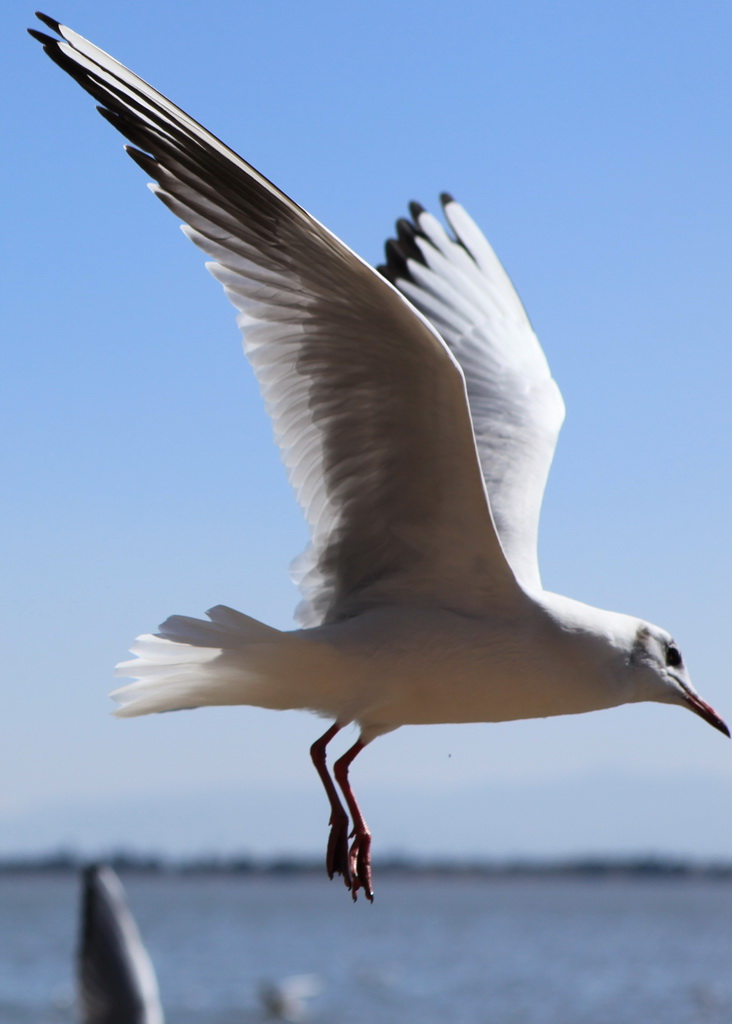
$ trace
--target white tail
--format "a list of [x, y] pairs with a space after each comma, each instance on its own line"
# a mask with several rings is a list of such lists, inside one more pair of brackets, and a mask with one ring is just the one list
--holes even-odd
[[135, 681], [112, 692], [111, 696], [122, 705], [116, 712], [116, 716], [125, 717], [217, 704], [250, 704], [267, 707], [286, 707], [272, 682], [272, 669], [291, 636], [226, 606], [216, 606], [206, 613], [211, 621], [173, 615], [161, 625], [156, 635], [146, 634], [137, 638], [130, 650], [137, 658], [117, 664], [115, 675], [133, 677]]

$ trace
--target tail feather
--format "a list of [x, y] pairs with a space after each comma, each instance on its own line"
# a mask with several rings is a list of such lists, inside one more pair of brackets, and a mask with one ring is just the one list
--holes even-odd
[[[115, 675], [132, 677], [135, 681], [112, 691], [111, 696], [122, 705], [115, 713], [119, 718], [217, 704], [254, 704], [267, 706], [267, 665], [272, 659], [272, 652], [286, 642], [286, 634], [224, 605], [208, 610], [209, 622], [185, 616], [171, 616], [160, 627], [156, 635], [148, 634], [138, 637], [130, 649], [135, 658], [116, 665]], [[248, 655], [245, 659], [235, 653], [246, 649]]]
[[227, 649], [247, 647], [254, 642], [272, 640], [282, 635], [280, 631], [238, 611], [223, 605], [217, 605], [206, 612], [210, 622], [191, 617], [176, 615], [171, 616], [161, 624], [156, 636], [170, 641], [204, 647], [219, 646]]

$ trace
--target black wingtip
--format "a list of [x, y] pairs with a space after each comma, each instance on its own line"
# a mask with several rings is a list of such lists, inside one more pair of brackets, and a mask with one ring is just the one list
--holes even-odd
[[118, 128], [119, 117], [116, 113], [97, 103], [96, 108], [98, 113], [116, 128]]
[[151, 177], [155, 178], [160, 174], [159, 166], [152, 156], [131, 145], [126, 145], [124, 148], [128, 156]]
[[440, 193], [440, 201], [443, 207], [443, 208], [451, 203], [457, 202], [454, 197], [451, 193], [445, 192]]
[[425, 207], [420, 203], [412, 200], [409, 204], [409, 210], [413, 220], [416, 224], [421, 214], [426, 213]]
[[410, 221], [405, 218], [399, 218], [395, 224], [396, 229], [399, 236], [408, 240], [411, 242], [417, 234], [417, 227]]
[[36, 10], [35, 15], [39, 20], [58, 34], [61, 35], [61, 26], [59, 22], [44, 14]]
[[28, 34], [43, 45], [45, 46], [58, 44], [58, 40], [44, 33], [32, 28], [27, 29]]
[[407, 258], [399, 243], [394, 239], [389, 238], [385, 243], [386, 265], [393, 271], [399, 274], [403, 275], [408, 273], [407, 262]]
[[423, 263], [423, 256], [416, 240], [421, 234], [418, 228], [405, 218], [401, 218], [396, 222], [397, 236], [397, 241], [404, 259], [415, 259]]

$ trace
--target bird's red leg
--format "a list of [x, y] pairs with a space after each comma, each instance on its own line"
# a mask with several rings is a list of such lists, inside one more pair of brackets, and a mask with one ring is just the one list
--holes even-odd
[[334, 774], [344, 794], [353, 822], [353, 828], [351, 835], [354, 839], [349, 855], [349, 868], [352, 879], [352, 894], [355, 902], [357, 890], [362, 887], [367, 899], [373, 903], [373, 895], [370, 854], [371, 834], [351, 788], [348, 777], [348, 770], [353, 760], [364, 748], [365, 744], [359, 739], [334, 765]]
[[348, 846], [348, 817], [342, 805], [334, 784], [328, 772], [326, 764], [326, 747], [342, 727], [336, 722], [311, 746], [310, 751], [312, 760], [324, 787], [330, 803], [331, 813], [329, 822], [330, 828], [326, 859], [327, 876], [332, 879], [335, 873], [341, 874], [348, 889], [352, 888], [353, 881], [351, 873]]

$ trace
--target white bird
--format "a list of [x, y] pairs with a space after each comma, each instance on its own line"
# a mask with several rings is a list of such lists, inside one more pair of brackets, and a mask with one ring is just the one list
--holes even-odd
[[105, 865], [92, 865], [84, 871], [81, 914], [81, 924], [77, 964], [77, 999], [80, 1024], [163, 1024], [164, 1018], [155, 971], [127, 903], [123, 887], [113, 869]]
[[266, 981], [260, 984], [259, 995], [265, 1015], [269, 1019], [285, 1021], [289, 1024], [297, 1024], [307, 1018], [307, 1007], [306, 1000], [322, 992], [322, 984], [319, 977], [313, 974], [289, 975], [278, 982]]
[[[30, 30], [53, 59], [99, 101], [101, 114], [131, 141], [127, 153], [155, 180], [152, 191], [184, 222], [184, 233], [214, 260], [207, 266], [240, 312], [238, 319], [293, 487], [310, 525], [311, 543], [295, 568], [304, 599], [296, 613], [302, 628], [283, 632], [224, 606], [212, 608], [207, 621], [175, 615], [131, 647], [136, 659], [118, 665], [118, 674], [137, 678], [114, 693], [121, 717], [210, 705], [252, 705], [275, 709], [307, 709], [334, 722], [310, 750], [331, 806], [327, 871], [341, 874], [354, 897], [360, 887], [371, 900], [370, 833], [348, 781], [352, 759], [376, 737], [407, 724], [499, 721], [579, 713], [639, 701], [679, 704], [729, 736], [725, 722], [695, 693], [677, 645], [666, 631], [634, 617], [604, 611], [542, 589], [537, 560], [537, 530], [543, 492], [564, 411], [561, 396], [514, 287], [485, 239], [463, 209], [449, 195], [442, 198], [450, 233], [418, 205], [388, 247], [381, 275], [229, 148], [118, 62], [63, 25], [39, 15], [61, 40]], [[350, 814], [352, 845], [348, 849], [349, 821], [325, 762], [326, 745], [345, 725], [358, 724], [360, 738], [333, 766]]]

